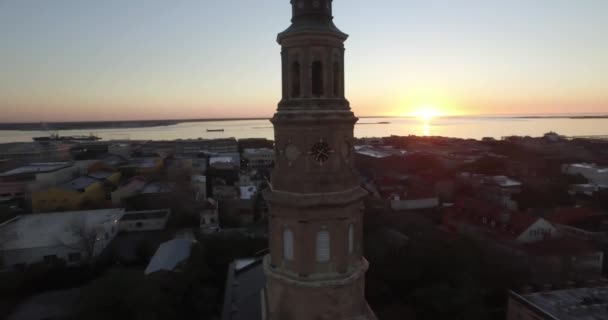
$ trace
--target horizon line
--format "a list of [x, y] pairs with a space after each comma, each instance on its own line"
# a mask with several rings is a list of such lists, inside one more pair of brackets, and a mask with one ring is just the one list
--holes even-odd
[[[211, 122], [234, 121], [259, 120], [269, 120], [273, 117], [231, 117], [215, 118], [176, 118], [154, 119], [128, 119], [112, 120], [108, 119], [100, 120], [82, 120], [60, 121], [0, 121], [0, 124], [55, 124], [78, 123], [102, 123], [125, 122], [179, 122]], [[520, 113], [516, 114], [503, 113], [497, 114], [455, 114], [439, 115], [434, 118], [453, 118], [474, 117], [529, 118], [543, 118], [588, 117], [608, 117], [608, 112], [583, 112], [581, 113], [528, 113], [524, 114]], [[356, 116], [361, 119], [378, 118], [416, 118], [416, 115], [366, 115], [362, 116]]]

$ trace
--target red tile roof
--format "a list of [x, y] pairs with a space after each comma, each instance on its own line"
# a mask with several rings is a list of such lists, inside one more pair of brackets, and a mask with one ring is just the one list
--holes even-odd
[[560, 208], [549, 214], [546, 218], [551, 222], [560, 224], [567, 225], [578, 222], [597, 215], [592, 209], [586, 208]]
[[528, 229], [533, 224], [541, 218], [522, 212], [511, 212], [504, 208], [499, 207], [487, 202], [477, 199], [465, 197], [456, 201], [454, 207], [450, 208], [443, 218], [443, 223], [446, 228], [451, 231], [457, 231], [459, 225], [471, 225], [482, 228], [497, 237], [513, 239], [516, 238]]

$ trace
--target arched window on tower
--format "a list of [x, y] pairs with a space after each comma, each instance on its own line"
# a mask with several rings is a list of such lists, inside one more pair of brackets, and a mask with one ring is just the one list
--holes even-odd
[[312, 83], [312, 95], [318, 97], [323, 95], [323, 69], [322, 62], [317, 60], [313, 62], [311, 67]]
[[300, 76], [300, 69], [301, 71], [300, 63], [296, 61], [296, 62], [293, 63], [291, 71], [291, 95], [294, 99], [300, 97], [301, 93]]
[[330, 259], [330, 236], [328, 231], [324, 230], [318, 232], [316, 236], [316, 258], [317, 262], [328, 262]]
[[350, 224], [348, 230], [348, 254], [353, 254], [354, 250], [354, 225], [352, 224]]
[[291, 230], [287, 228], [286, 227], [283, 231], [283, 255], [286, 260], [290, 260], [291, 262], [294, 258], [293, 243], [293, 234]]
[[333, 94], [336, 98], [340, 96], [340, 77], [341, 79], [340, 72], [340, 67], [338, 62], [334, 62], [333, 69]]

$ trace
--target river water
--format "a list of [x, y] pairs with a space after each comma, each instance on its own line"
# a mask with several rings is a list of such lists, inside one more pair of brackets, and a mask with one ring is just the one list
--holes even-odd
[[[513, 117], [456, 117], [436, 118], [428, 121], [409, 117], [402, 118], [361, 118], [355, 128], [355, 136], [360, 137], [377, 137], [393, 135], [439, 136], [480, 139], [484, 137], [500, 138], [504, 136], [516, 135], [541, 136], [545, 133], [553, 131], [565, 136], [608, 135], [608, 119], [535, 118], [526, 119]], [[273, 129], [271, 123], [267, 120], [236, 120], [232, 121], [212, 121], [183, 123], [173, 126], [92, 130], [64, 130], [56, 132], [63, 136], [74, 135], [87, 135], [92, 133], [106, 140], [166, 140], [203, 138], [207, 139], [231, 137], [240, 138], [264, 138], [273, 139]], [[32, 137], [41, 136], [48, 136], [51, 132], [39, 131], [17, 131], [7, 130], [0, 132], [0, 143], [32, 141]], [[207, 129], [224, 129], [224, 132], [207, 132]], [[382, 125], [378, 122], [389, 122]]]

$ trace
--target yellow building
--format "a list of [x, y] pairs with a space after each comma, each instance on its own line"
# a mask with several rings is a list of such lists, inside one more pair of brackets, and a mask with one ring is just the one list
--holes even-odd
[[83, 176], [58, 186], [34, 192], [32, 195], [32, 209], [34, 213], [44, 212], [65, 211], [87, 209], [102, 208], [106, 206], [106, 192], [103, 181], [87, 176]]

